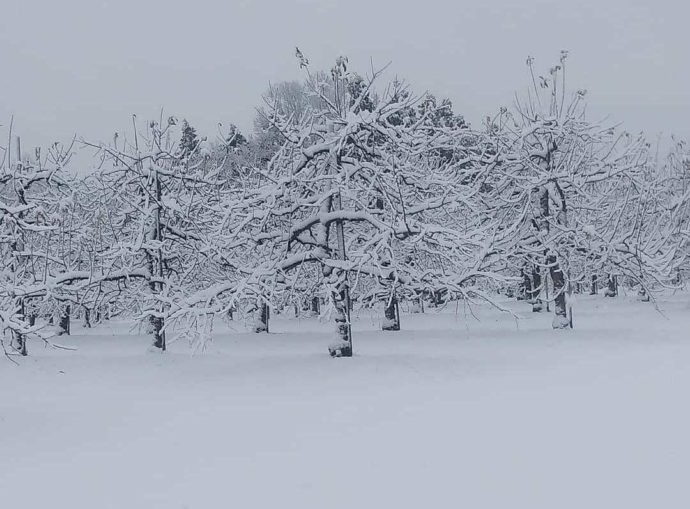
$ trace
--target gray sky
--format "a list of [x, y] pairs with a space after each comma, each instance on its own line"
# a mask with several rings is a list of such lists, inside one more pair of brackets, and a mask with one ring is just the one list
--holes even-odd
[[166, 113], [188, 118], [203, 134], [214, 134], [218, 122], [235, 123], [245, 130], [250, 129], [255, 107], [269, 82], [300, 78], [294, 47], [299, 46], [316, 68], [330, 68], [337, 55], [346, 54], [355, 70], [368, 71], [371, 57], [377, 66], [392, 62], [391, 73], [407, 79], [417, 91], [427, 90], [452, 99], [456, 110], [476, 125], [486, 115], [511, 102], [514, 91], [526, 88], [526, 56], [534, 55], [538, 69], [545, 71], [557, 61], [561, 48], [570, 50], [568, 80], [571, 87], [589, 89], [590, 111], [624, 122], [630, 129], [679, 134], [690, 139], [690, 10], [687, 0], [453, 0], [272, 0], [260, 1], [238, 0], [4, 0], [0, 25], [0, 123], [6, 124], [11, 114], [25, 147], [71, 137], [74, 132], [96, 140], [110, 140], [113, 132], [129, 125], [131, 112], [150, 119], [164, 106]]

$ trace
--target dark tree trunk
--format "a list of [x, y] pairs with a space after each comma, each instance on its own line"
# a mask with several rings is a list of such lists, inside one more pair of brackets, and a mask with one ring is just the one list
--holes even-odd
[[616, 297], [618, 294], [617, 276], [613, 275], [608, 275], [607, 288], [605, 292], [605, 297]]
[[[163, 331], [164, 325], [164, 321], [163, 317], [149, 316], [149, 331], [153, 337], [153, 347], [165, 352], [166, 348], [166, 341], [165, 332]], [[156, 295], [160, 293], [160, 290], [159, 283], [155, 282], [151, 282], [149, 285], [152, 295]], [[149, 257], [149, 261], [153, 261], [153, 257]], [[154, 267], [151, 263], [150, 268]], [[160, 308], [156, 311], [162, 311]]]
[[311, 313], [315, 316], [320, 316], [320, 300], [318, 296], [316, 296], [311, 299]]
[[532, 296], [531, 280], [526, 270], [523, 267], [520, 271], [521, 281], [519, 284], [518, 289], [517, 300], [531, 300]]
[[542, 280], [541, 273], [539, 267], [535, 265], [533, 268], [532, 273], [531, 291], [530, 300], [532, 304], [532, 312], [541, 312], [543, 308], [543, 304], [540, 298], [541, 288], [542, 284]]
[[[338, 281], [337, 290], [332, 295], [335, 309], [336, 343], [329, 347], [329, 352], [332, 357], [353, 357], [353, 352], [352, 333], [350, 316], [351, 308], [351, 299], [347, 272], [341, 273], [336, 272], [331, 274]], [[345, 261], [347, 258], [344, 227], [343, 221], [337, 221], [335, 226], [337, 253], [340, 260]], [[342, 209], [342, 199], [339, 192], [333, 197], [332, 204], [332, 210], [338, 211]], [[328, 245], [328, 227], [326, 230], [326, 245]], [[339, 167], [341, 163], [339, 155], [336, 162]]]
[[[28, 356], [27, 343], [27, 339], [25, 335], [17, 331], [13, 331], [11, 336], [14, 343], [14, 347], [19, 354], [23, 356]], [[20, 315], [23, 319], [25, 316], [25, 303], [23, 299], [20, 299], [18, 303]]]
[[341, 289], [333, 294], [335, 312], [336, 340], [335, 344], [329, 346], [329, 352], [332, 357], [352, 357], [353, 353], [352, 344], [352, 336], [350, 320], [350, 304], [349, 287], [346, 279], [339, 285]]
[[644, 287], [641, 287], [638, 292], [638, 297], [640, 301], [644, 302], [648, 302], [650, 301], [650, 297], [649, 295], [646, 291]]
[[160, 317], [149, 316], [149, 321], [151, 328], [151, 333], [153, 336], [153, 347], [160, 349], [162, 351], [166, 351], [166, 341], [165, 332], [163, 331], [164, 323], [164, 319]]
[[[150, 294], [155, 297], [163, 293], [164, 285], [165, 263], [161, 247], [146, 251], [146, 258], [150, 275], [158, 279], [149, 282]], [[163, 229], [161, 222], [161, 212], [162, 194], [163, 190], [158, 170], [151, 173], [155, 201], [154, 218], [155, 221], [150, 236], [151, 240], [161, 242], [164, 240]], [[162, 352], [166, 350], [166, 336], [164, 331], [165, 323], [163, 316], [151, 316], [150, 321], [153, 337], [153, 347], [158, 349]], [[165, 309], [165, 305], [159, 301], [155, 306], [156, 313], [164, 314]]]
[[58, 335], [70, 335], [71, 331], [71, 323], [70, 319], [71, 307], [70, 305], [66, 305], [63, 309], [61, 313], [58, 326], [59, 328]]
[[431, 294], [432, 304], [433, 302], [434, 307], [438, 307], [444, 304], [444, 296], [442, 291], [440, 290], [433, 290]]
[[28, 352], [26, 342], [26, 336], [14, 330], [12, 335], [14, 342], [14, 347], [19, 354], [23, 356], [27, 356]]
[[[341, 270], [323, 265], [322, 270], [323, 275], [329, 282], [332, 289], [330, 297], [333, 301], [334, 309], [335, 333], [334, 342], [328, 346], [330, 357], [353, 357], [352, 333], [350, 316], [351, 302], [348, 278], [348, 273]], [[345, 234], [343, 221], [336, 221], [334, 225], [336, 246], [335, 252], [338, 259], [343, 261], [347, 260]], [[321, 208], [322, 212], [342, 211], [342, 201], [340, 193], [335, 193], [331, 198], [322, 202]], [[316, 237], [321, 239], [321, 246], [327, 253], [330, 249], [330, 232], [331, 225], [324, 225]], [[341, 163], [339, 154], [335, 161], [336, 167], [340, 167]]]
[[549, 270], [545, 271], [545, 275], [542, 283], [545, 297], [546, 307], [546, 311], [550, 313], [549, 293], [548, 282], [548, 278]]
[[91, 320], [91, 310], [88, 308], [84, 308], [84, 325], [87, 329], [92, 327]]
[[565, 290], [565, 278], [555, 255], [550, 255], [547, 260], [550, 268], [550, 273], [553, 286], [554, 300], [554, 307], [555, 315], [552, 324], [553, 329], [560, 329], [572, 327], [572, 323], [568, 317]]
[[411, 313], [419, 314], [420, 313], [424, 313], [424, 300], [422, 296], [423, 295], [418, 294], [417, 295], [412, 301]]
[[596, 275], [592, 275], [591, 278], [590, 295], [597, 295], [598, 291], [597, 284], [597, 279]]
[[254, 332], [257, 333], [269, 332], [270, 309], [267, 303], [261, 302], [258, 310], [258, 314], [255, 326]]
[[399, 309], [397, 297], [394, 292], [386, 303], [384, 311], [384, 321], [382, 325], [382, 331], [400, 331], [400, 324]]

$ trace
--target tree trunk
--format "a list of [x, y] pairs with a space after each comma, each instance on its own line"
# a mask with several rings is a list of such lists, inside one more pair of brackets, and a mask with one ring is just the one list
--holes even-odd
[[254, 332], [257, 333], [269, 332], [270, 309], [267, 303], [262, 301], [259, 307], [257, 315]]
[[532, 312], [541, 312], [543, 308], [543, 304], [540, 298], [541, 289], [542, 283], [542, 279], [540, 270], [538, 266], [534, 264], [532, 272], [531, 293], [530, 298], [532, 305]]
[[417, 294], [415, 298], [413, 299], [411, 308], [410, 312], [415, 314], [424, 313], [424, 302], [423, 295], [421, 294]]
[[591, 280], [590, 295], [597, 295], [598, 291], [597, 284], [597, 280], [596, 275], [591, 275]]
[[88, 308], [84, 308], [84, 325], [87, 329], [92, 327], [90, 316], [91, 318], [91, 310]]
[[382, 325], [382, 331], [400, 331], [400, 322], [398, 300], [394, 291], [386, 303], [384, 311], [384, 321]]
[[617, 277], [611, 274], [608, 276], [607, 287], [605, 294], [606, 297], [617, 297], [618, 293]]
[[554, 309], [555, 315], [552, 324], [553, 329], [562, 329], [572, 327], [572, 323], [568, 317], [565, 290], [565, 278], [555, 255], [550, 255], [547, 260], [550, 269], [550, 273], [553, 286], [554, 300]]
[[[337, 283], [337, 290], [332, 293], [335, 310], [335, 329], [336, 339], [335, 343], [329, 346], [329, 352], [332, 357], [352, 357], [353, 353], [352, 334], [350, 316], [351, 302], [347, 273], [333, 270], [330, 275]], [[343, 220], [336, 222], [335, 227], [337, 251], [338, 258], [343, 261], [347, 259], [345, 243], [345, 238]], [[340, 211], [342, 208], [342, 200], [339, 192], [333, 196], [331, 205], [333, 211]], [[325, 245], [328, 246], [328, 227], [326, 231]], [[336, 163], [339, 167], [340, 161], [338, 156]]]
[[62, 310], [58, 324], [59, 328], [58, 335], [70, 335], [71, 329], [70, 317], [71, 309], [71, 305], [66, 305]]
[[531, 297], [531, 281], [529, 276], [524, 268], [520, 269], [520, 274], [521, 280], [518, 286], [517, 299], [518, 301], [525, 300], [529, 300]]
[[444, 304], [444, 300], [443, 295], [441, 290], [433, 290], [431, 293], [431, 299], [434, 306], [434, 307], [438, 307]]
[[329, 352], [332, 357], [353, 357], [351, 325], [350, 322], [350, 305], [349, 286], [345, 277], [339, 286], [339, 291], [333, 293], [332, 297], [334, 302], [335, 312], [335, 343], [329, 346]]
[[320, 301], [318, 296], [316, 296], [311, 298], [311, 312], [313, 316], [320, 316]]
[[13, 331], [12, 335], [14, 343], [14, 347], [19, 354], [23, 356], [27, 356], [28, 352], [26, 342], [26, 336], [16, 331]]
[[[164, 282], [164, 265], [162, 248], [158, 247], [155, 251], [147, 251], [147, 260], [149, 264], [149, 271], [151, 275], [156, 277], [159, 281], [151, 281], [149, 285], [151, 293], [154, 297], [163, 293]], [[162, 187], [159, 172], [155, 170], [152, 174], [154, 179], [153, 183], [156, 201], [154, 218], [155, 220], [151, 234], [152, 240], [162, 243], [163, 239], [163, 231], [161, 222]], [[163, 317], [151, 317], [152, 332], [154, 337], [153, 346], [164, 352], [166, 349], [166, 336], [164, 330], [165, 323]], [[165, 310], [165, 304], [159, 301], [155, 305], [156, 311], [162, 314]]]
[[149, 321], [151, 328], [151, 332], [153, 336], [153, 347], [160, 349], [162, 351], [166, 351], [166, 341], [165, 332], [163, 331], [164, 323], [163, 318], [151, 316], [149, 317]]

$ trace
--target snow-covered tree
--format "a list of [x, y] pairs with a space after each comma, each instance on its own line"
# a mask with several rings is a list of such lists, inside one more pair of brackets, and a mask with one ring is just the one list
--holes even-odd
[[55, 143], [42, 157], [39, 149], [33, 161], [23, 156], [17, 138], [17, 149], [13, 151], [11, 147], [5, 147], [0, 162], [0, 250], [2, 254], [2, 264], [0, 268], [0, 342], [6, 354], [13, 350], [24, 356], [28, 353], [27, 341], [34, 337], [51, 344], [52, 332], [36, 322], [37, 315], [47, 302], [55, 303], [51, 294], [56, 282], [52, 279], [49, 268], [54, 262], [56, 254], [49, 251], [55, 234], [59, 229], [61, 206], [70, 196], [63, 169], [71, 155], [71, 148]]
[[381, 73], [371, 75], [366, 87], [351, 87], [347, 60], [340, 57], [331, 74], [333, 97], [323, 96], [317, 83], [311, 91], [321, 99], [322, 108], [311, 110], [298, 122], [272, 111], [270, 117], [285, 141], [266, 169], [256, 168], [241, 197], [226, 201], [223, 228], [214, 238], [225, 239], [225, 252], [236, 260], [239, 252], [250, 251], [253, 263], [239, 267], [240, 278], [234, 282], [227, 282], [178, 302], [179, 312], [217, 312], [222, 293], [230, 300], [250, 290], [263, 299], [273, 299], [284, 289], [293, 288], [308, 266], [319, 266], [318, 280], [336, 326], [336, 341], [329, 347], [332, 356], [352, 356], [350, 316], [352, 290], [358, 290], [361, 302], [394, 302], [396, 293], [419, 295], [425, 291], [440, 291], [467, 299], [489, 298], [480, 285], [480, 280], [502, 279], [502, 253], [509, 251], [515, 237], [509, 223], [520, 224], [513, 207], [487, 202], [480, 191], [496, 159], [485, 151], [490, 145], [458, 123], [438, 126], [434, 121], [432, 107], [414, 119], [408, 115], [423, 98], [414, 98], [401, 81], [395, 81], [375, 97], [373, 88]]
[[583, 282], [594, 274], [605, 272], [623, 273], [644, 286], [657, 279], [662, 268], [658, 260], [666, 255], [659, 252], [658, 240], [652, 240], [656, 231], [653, 211], [648, 209], [654, 179], [648, 144], [643, 136], [632, 136], [613, 127], [589, 120], [586, 114], [585, 91], [568, 92], [565, 81], [565, 66], [567, 53], [563, 51], [559, 65], [550, 69], [549, 77], [535, 76], [532, 60], [527, 61], [533, 85], [525, 99], [517, 103], [514, 111], [505, 110], [489, 125], [496, 136], [501, 161], [498, 172], [507, 176], [509, 184], [505, 188], [506, 199], [528, 203], [529, 213], [523, 229], [521, 248], [516, 254], [523, 274], [532, 272], [531, 285], [532, 300], [536, 302], [545, 282], [539, 268], [548, 270], [553, 289], [554, 311], [553, 328], [573, 326], [565, 298], [571, 282]]
[[166, 348], [165, 318], [169, 293], [192, 291], [205, 283], [202, 270], [207, 228], [205, 210], [214, 199], [221, 184], [215, 177], [216, 169], [209, 164], [203, 143], [197, 143], [192, 151], [181, 150], [171, 136], [176, 120], [172, 116], [165, 122], [149, 122], [145, 132], [134, 132], [132, 140], [124, 141], [124, 147], [95, 145], [101, 155], [100, 169], [91, 185], [105, 217], [100, 227], [110, 243], [102, 255], [102, 274], [86, 282], [91, 286], [105, 282], [116, 285], [119, 292], [147, 323], [149, 332], [153, 335], [153, 347], [162, 350]]

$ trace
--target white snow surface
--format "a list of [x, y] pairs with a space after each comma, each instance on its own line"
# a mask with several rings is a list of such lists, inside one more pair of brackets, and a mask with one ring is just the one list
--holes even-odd
[[88, 331], [75, 322], [73, 336], [62, 341], [79, 347], [77, 352], [51, 350], [32, 343], [29, 357], [17, 365], [0, 360], [0, 506], [4, 508], [150, 508], [549, 508], [690, 508], [690, 411], [687, 401], [690, 384], [690, 296], [680, 293], [660, 300], [665, 317], [634, 297], [580, 297], [574, 312], [575, 330], [552, 330], [550, 313], [532, 314], [528, 304], [513, 302], [508, 305], [524, 318], [516, 325], [515, 318], [486, 307], [478, 310], [479, 322], [456, 307], [402, 315], [402, 332], [379, 332], [380, 316], [359, 313], [354, 322], [354, 359], [331, 359], [327, 351], [332, 325], [310, 318], [301, 320], [276, 315], [271, 322], [272, 333], [259, 335], [224, 327], [205, 354], [190, 355], [188, 345], [176, 342], [165, 355], [146, 353], [148, 339], [129, 331], [130, 323], [113, 322]]

